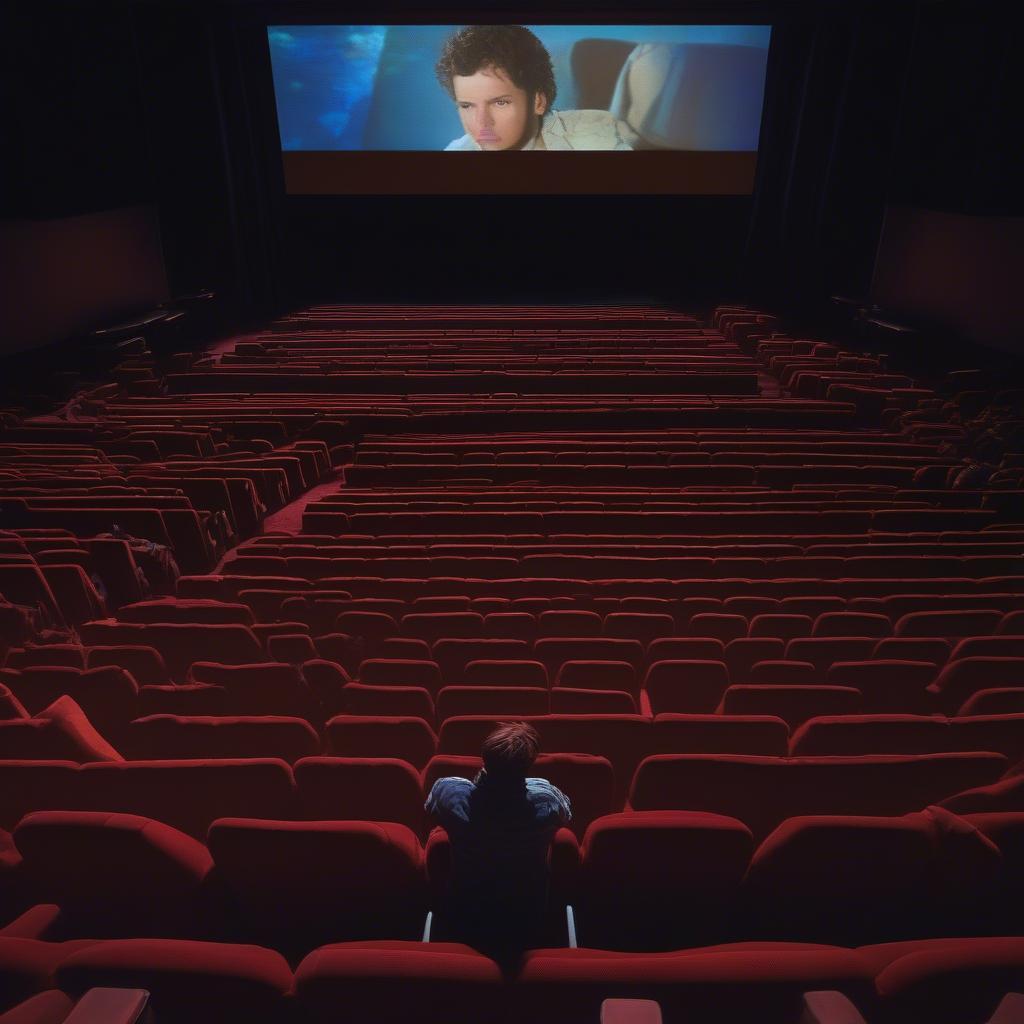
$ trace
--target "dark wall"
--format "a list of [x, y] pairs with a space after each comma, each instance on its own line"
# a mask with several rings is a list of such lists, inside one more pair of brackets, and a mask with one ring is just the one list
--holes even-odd
[[0, 163], [0, 214], [4, 219], [60, 217], [150, 202], [157, 205], [171, 291], [210, 286], [236, 301], [238, 311], [259, 314], [318, 299], [439, 301], [644, 298], [693, 304], [745, 298], [798, 308], [836, 292], [867, 293], [886, 202], [963, 210], [1020, 211], [1020, 121], [1013, 108], [1016, 34], [1003, 7], [953, 0], [893, 4], [879, 0], [739, 0], [683, 4], [657, 0], [643, 12], [619, 4], [563, 0], [558, 9], [512, 15], [482, 3], [467, 11], [438, 11], [417, 0], [393, 0], [386, 15], [445, 20], [768, 21], [775, 24], [755, 195], [748, 199], [625, 197], [409, 197], [398, 199], [288, 199], [284, 197], [265, 38], [267, 22], [294, 20], [379, 20], [383, 13], [335, 4], [168, 0], [63, 3], [39, 0], [6, 13], [0, 81], [5, 91], [6, 159]]

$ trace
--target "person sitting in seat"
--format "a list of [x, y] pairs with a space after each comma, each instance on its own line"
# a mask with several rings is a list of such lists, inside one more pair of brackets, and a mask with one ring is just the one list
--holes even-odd
[[447, 830], [451, 846], [451, 869], [444, 917], [446, 937], [469, 944], [497, 959], [507, 959], [538, 943], [547, 904], [549, 847], [556, 831], [572, 819], [569, 797], [545, 779], [527, 776], [539, 750], [539, 735], [528, 723], [503, 723], [488, 736], [482, 746], [483, 767], [473, 781], [458, 777], [445, 777], [435, 781], [424, 807]]

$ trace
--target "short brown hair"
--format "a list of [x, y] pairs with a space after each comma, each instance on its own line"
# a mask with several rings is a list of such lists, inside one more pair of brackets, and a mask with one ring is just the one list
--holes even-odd
[[536, 730], [526, 722], [500, 723], [500, 724], [485, 740], [482, 747], [482, 755], [484, 767], [489, 775], [506, 777], [513, 776], [524, 776], [533, 764], [540, 749], [540, 739]]
[[454, 98], [453, 76], [472, 76], [482, 69], [494, 67], [503, 71], [516, 87], [523, 89], [532, 98], [538, 93], [545, 94], [547, 110], [553, 105], [557, 90], [550, 55], [536, 35], [523, 25], [472, 25], [463, 28], [445, 41], [441, 55], [435, 67], [435, 74], [442, 87]]

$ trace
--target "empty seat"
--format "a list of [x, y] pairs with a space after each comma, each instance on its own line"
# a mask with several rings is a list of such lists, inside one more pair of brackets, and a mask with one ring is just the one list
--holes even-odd
[[672, 615], [665, 613], [656, 614], [624, 611], [614, 612], [605, 617], [604, 630], [606, 636], [636, 639], [647, 645], [655, 639], [674, 636], [676, 627]]
[[295, 952], [309, 950], [327, 942], [363, 939], [414, 939], [421, 934], [426, 906], [422, 851], [414, 833], [404, 825], [384, 822], [336, 821], [280, 821], [222, 818], [211, 824], [207, 841], [220, 879], [232, 897], [247, 936], [259, 944]]
[[951, 611], [925, 611], [911, 612], [900, 617], [895, 624], [894, 633], [895, 637], [940, 637], [950, 639], [987, 635], [995, 633], [1003, 616], [999, 611], [973, 610]]
[[471, 947], [449, 942], [380, 941], [335, 943], [308, 953], [295, 971], [295, 999], [303, 1011], [304, 1019], [320, 1024], [337, 1021], [338, 1006], [345, 1006], [345, 1012], [358, 1020], [371, 1019], [382, 1024], [403, 1024], [414, 1019], [422, 1024], [471, 1024], [500, 1017], [506, 1000], [505, 982], [497, 964]]
[[[790, 818], [779, 825], [759, 846], [751, 861], [743, 886], [747, 934], [753, 937], [852, 946], [874, 941], [925, 937], [961, 925], [943, 904], [947, 898], [940, 864], [943, 854], [932, 819], [923, 814], [910, 814], [902, 817], [816, 816]], [[975, 835], [973, 858], [981, 857], [988, 872], [998, 869], [998, 852]], [[969, 873], [959, 881], [962, 888], [972, 885]], [[962, 844], [973, 839], [966, 833], [957, 840]], [[837, 870], [843, 884], [835, 884]]]
[[291, 769], [285, 761], [273, 759], [212, 759], [208, 760], [164, 760], [91, 763], [82, 767], [74, 779], [73, 790], [76, 806], [85, 809], [136, 814], [155, 819], [202, 840], [213, 818], [229, 815], [288, 817], [294, 813], [295, 791]]
[[579, 944], [602, 949], [643, 950], [672, 949], [715, 942], [731, 934], [740, 884], [754, 848], [750, 831], [740, 821], [714, 814], [679, 811], [636, 811], [602, 817], [589, 826], [583, 840], [578, 902], [575, 909]]
[[690, 635], [694, 637], [719, 639], [723, 644], [748, 635], [748, 620], [741, 615], [707, 612], [702, 612], [695, 615], [690, 619], [689, 628]]
[[365, 685], [419, 687], [427, 690], [434, 695], [443, 685], [439, 666], [433, 661], [428, 660], [388, 659], [375, 658], [365, 660], [360, 664], [357, 675], [357, 680]]
[[899, 815], [918, 810], [969, 788], [994, 782], [1002, 773], [1006, 760], [1001, 755], [985, 753], [940, 753], [920, 755], [870, 755], [855, 757], [777, 758], [730, 755], [656, 755], [646, 758], [638, 768], [629, 795], [630, 806], [638, 810], [665, 809], [703, 810], [738, 818], [758, 837], [763, 837], [787, 817], [822, 814]]
[[651, 750], [660, 752], [745, 754], [773, 756], [787, 756], [789, 745], [789, 727], [782, 719], [774, 716], [751, 716], [704, 714], [658, 714], [654, 722]]
[[821, 613], [815, 620], [812, 633], [812, 637], [831, 638], [847, 637], [852, 638], [864, 637], [881, 638], [889, 636], [892, 630], [892, 626], [888, 617], [883, 614], [846, 611]]
[[435, 717], [434, 699], [429, 691], [420, 687], [396, 686], [370, 686], [357, 683], [348, 683], [342, 688], [341, 697], [335, 713], [353, 716], [394, 716], [420, 718], [427, 722], [433, 722]]
[[303, 719], [280, 716], [192, 716], [157, 715], [133, 721], [125, 733], [124, 749], [133, 759], [142, 760], [148, 759], [279, 758], [289, 763], [320, 753], [320, 738], [310, 724]]
[[23, 859], [22, 877], [36, 903], [55, 903], [62, 909], [59, 925], [64, 937], [123, 937], [147, 935], [204, 938], [220, 927], [202, 889], [213, 864], [205, 845], [159, 821], [135, 815], [103, 812], [50, 810], [28, 814], [14, 831], [14, 840]]
[[131, 938], [90, 944], [61, 958], [54, 979], [61, 989], [77, 997], [96, 987], [133, 987], [149, 992], [149, 1007], [162, 1020], [215, 1024], [223, 1020], [224, 1006], [231, 1006], [233, 1014], [254, 1024], [275, 1024], [286, 1011], [294, 978], [286, 960], [280, 953], [259, 946], [165, 938]]
[[796, 637], [809, 636], [814, 625], [814, 621], [810, 616], [793, 614], [777, 614], [770, 613], [757, 615], [750, 621], [748, 635], [753, 638], [764, 637], [772, 637], [789, 641]]
[[711, 713], [717, 708], [730, 682], [727, 667], [720, 661], [662, 661], [652, 664], [646, 674], [644, 686], [649, 699], [652, 712], [657, 715], [668, 712], [691, 714]]
[[790, 728], [795, 728], [810, 718], [825, 715], [856, 714], [860, 709], [860, 692], [850, 687], [806, 685], [734, 685], [725, 690], [717, 713], [732, 715], [774, 715], [786, 721]]
[[[709, 660], [723, 660], [728, 667], [730, 679], [738, 683], [749, 682], [749, 674], [753, 665], [761, 661], [783, 659], [786, 655], [787, 645], [785, 641], [779, 638], [761, 637], [756, 638], [742, 637], [728, 643], [725, 647], [724, 655]], [[804, 643], [808, 641], [799, 639], [789, 642], [792, 644]], [[792, 655], [799, 660], [813, 660], [809, 658], [800, 659], [800, 655]]]
[[540, 613], [538, 620], [538, 636], [543, 637], [595, 637], [602, 635], [602, 619], [597, 613], [589, 611], [548, 610]]
[[751, 684], [766, 685], [813, 685], [823, 682], [822, 675], [813, 663], [795, 660], [779, 659], [760, 661], [753, 665], [747, 675], [747, 682]]
[[807, 720], [792, 734], [789, 751], [791, 756], [814, 756], [831, 755], [854, 756], [862, 754], [918, 754], [970, 748], [957, 746], [955, 736], [947, 718], [896, 714], [886, 715], [824, 716]]
[[928, 689], [938, 670], [933, 663], [912, 661], [880, 660], [835, 662], [828, 670], [827, 681], [832, 685], [853, 687], [861, 693], [861, 711], [865, 713], [893, 713], [924, 714], [936, 710], [934, 700]]
[[421, 769], [436, 752], [437, 740], [431, 727], [423, 719], [398, 716], [365, 717], [341, 715], [333, 718], [325, 725], [325, 737], [330, 753], [346, 757], [395, 757], [406, 761]]
[[549, 693], [547, 688], [466, 686], [445, 687], [438, 693], [436, 701], [436, 715], [439, 722], [451, 717], [462, 715], [483, 715], [504, 716], [543, 715], [549, 712]]
[[604, 660], [579, 660], [564, 661], [555, 677], [554, 686], [561, 688], [602, 689], [628, 692], [636, 697], [639, 691], [634, 666], [628, 662]]
[[614, 690], [574, 688], [557, 686], [550, 691], [550, 712], [556, 714], [635, 714], [639, 711], [636, 699], [631, 692]]
[[970, 697], [979, 690], [1002, 686], [1015, 686], [1020, 683], [1024, 669], [1024, 659], [1000, 657], [969, 657], [948, 662], [928, 688], [929, 692], [939, 708], [948, 714], [952, 714]]
[[520, 660], [485, 660], [481, 659], [467, 663], [461, 677], [460, 683], [470, 686], [488, 686], [509, 687], [516, 686], [540, 688], [548, 688], [548, 676], [544, 665], [538, 661]]
[[293, 768], [299, 799], [299, 813], [309, 820], [350, 820], [389, 821], [403, 824], [419, 834], [424, 826], [423, 800], [419, 772], [407, 762], [390, 757], [374, 758], [308, 757], [296, 762]]

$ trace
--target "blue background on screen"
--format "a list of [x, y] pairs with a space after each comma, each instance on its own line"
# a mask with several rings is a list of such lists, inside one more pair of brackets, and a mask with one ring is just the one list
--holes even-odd
[[[453, 101], [437, 82], [433, 69], [445, 38], [462, 26], [302, 26], [268, 26], [268, 35], [282, 149], [287, 150], [440, 150], [463, 133]], [[578, 109], [577, 88], [569, 65], [573, 45], [584, 39], [622, 40], [626, 42], [715, 43], [769, 47], [770, 26], [616, 26], [528, 26], [548, 48], [554, 66], [557, 89], [555, 110]], [[759, 122], [763, 95], [750, 96], [753, 123]], [[751, 148], [757, 148], [755, 132]]]

